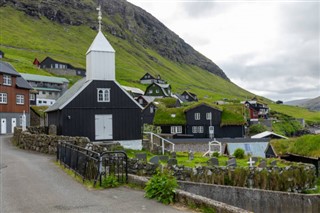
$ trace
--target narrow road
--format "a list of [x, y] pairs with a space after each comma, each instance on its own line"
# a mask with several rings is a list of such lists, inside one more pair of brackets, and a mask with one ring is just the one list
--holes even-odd
[[116, 212], [127, 213], [149, 212], [156, 213], [180, 213], [189, 210], [183, 210], [177, 209], [171, 206], [166, 206], [153, 200], [145, 199], [143, 191], [134, 190], [124, 187], [120, 187], [115, 189], [99, 190], [89, 190], [66, 174], [58, 167], [54, 163], [54, 156], [50, 156], [18, 149], [18, 148], [11, 145], [10, 140], [11, 136], [0, 136], [0, 213], [47, 213], [55, 212], [82, 213], [88, 213], [92, 212], [97, 213], [101, 212], [116, 213]]

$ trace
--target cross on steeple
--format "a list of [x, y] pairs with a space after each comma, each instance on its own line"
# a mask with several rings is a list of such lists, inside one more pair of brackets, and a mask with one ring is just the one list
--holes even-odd
[[97, 7], [98, 13], [98, 19], [99, 27], [99, 31], [101, 31], [101, 22], [102, 18], [101, 5], [99, 5], [98, 9]]

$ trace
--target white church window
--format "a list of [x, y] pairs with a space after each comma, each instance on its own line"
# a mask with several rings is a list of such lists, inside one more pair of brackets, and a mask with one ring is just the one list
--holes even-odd
[[110, 102], [110, 88], [98, 88], [97, 91], [97, 101], [100, 102]]

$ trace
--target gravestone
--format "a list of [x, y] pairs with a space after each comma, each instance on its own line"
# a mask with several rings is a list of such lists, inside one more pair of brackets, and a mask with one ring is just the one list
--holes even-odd
[[260, 168], [266, 168], [266, 161], [264, 160], [262, 160], [258, 166]]
[[159, 164], [159, 156], [155, 156], [153, 157], [148, 161], [151, 163], [155, 164]]
[[271, 162], [270, 165], [272, 166], [276, 166], [277, 165], [277, 161], [275, 160]]
[[176, 157], [176, 152], [171, 152], [171, 157], [175, 159]]
[[136, 153], [135, 156], [138, 160], [141, 160], [147, 162], [147, 154], [145, 153]]
[[256, 161], [253, 160], [252, 157], [250, 157], [247, 163], [248, 165], [249, 163], [249, 167], [253, 167], [256, 162]]
[[252, 157], [252, 161], [255, 161], [257, 163], [259, 161], [258, 157]]
[[169, 156], [163, 155], [158, 157], [160, 158], [159, 159], [162, 161], [168, 162], [167, 161], [169, 160]]
[[219, 162], [218, 159], [213, 157], [214, 158], [211, 158], [207, 161], [207, 165], [210, 166], [219, 166]]
[[190, 150], [188, 154], [188, 159], [192, 161], [194, 158], [194, 154], [192, 150]]
[[227, 161], [227, 166], [237, 167], [235, 166], [237, 166], [236, 159], [234, 158], [232, 158]]
[[169, 165], [167, 166], [177, 165], [177, 159], [173, 158], [170, 158], [167, 163]]

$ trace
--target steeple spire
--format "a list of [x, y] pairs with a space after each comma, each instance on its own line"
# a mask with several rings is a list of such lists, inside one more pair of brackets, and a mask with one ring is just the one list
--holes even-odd
[[99, 5], [98, 9], [97, 7], [98, 13], [98, 17], [99, 29], [99, 33], [101, 30], [101, 24], [102, 18], [101, 5]]

